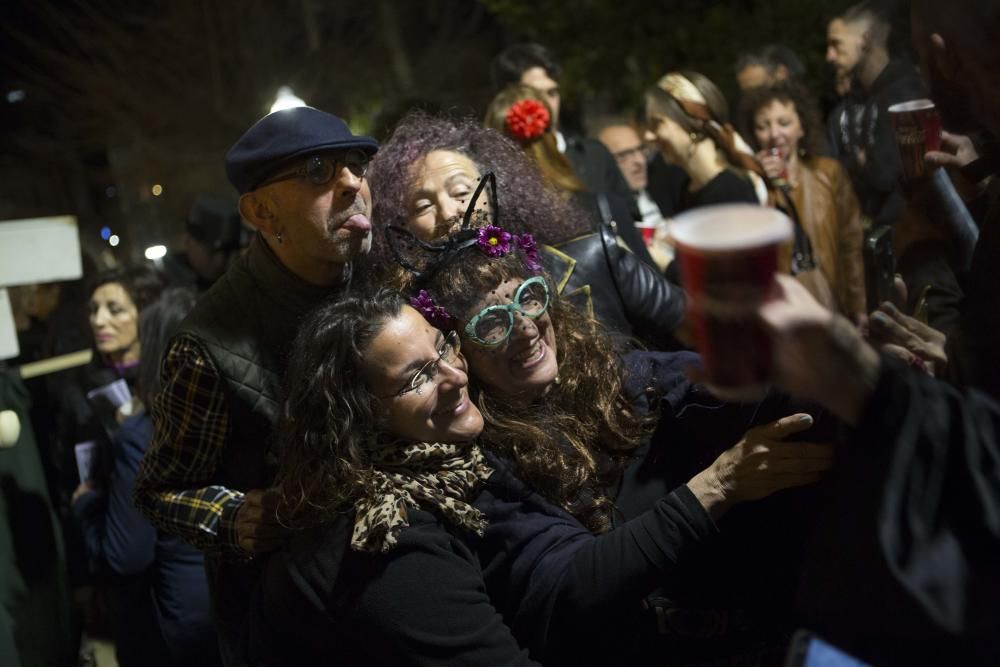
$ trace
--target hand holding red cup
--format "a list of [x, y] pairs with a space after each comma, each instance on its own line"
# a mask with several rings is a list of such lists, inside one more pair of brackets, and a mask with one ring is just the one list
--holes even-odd
[[924, 156], [928, 151], [941, 151], [942, 120], [934, 104], [930, 99], [919, 99], [890, 106], [888, 110], [890, 119], [896, 135], [896, 140], [901, 160], [902, 174], [905, 180], [911, 181], [926, 175], [928, 170]]

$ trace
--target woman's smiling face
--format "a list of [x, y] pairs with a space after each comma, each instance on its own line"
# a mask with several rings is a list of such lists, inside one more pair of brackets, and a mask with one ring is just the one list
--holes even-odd
[[[495, 345], [487, 346], [469, 340], [467, 331], [462, 333], [468, 343], [463, 347], [471, 371], [478, 381], [490, 388], [495, 395], [511, 402], [528, 403], [543, 396], [553, 384], [558, 374], [557, 348], [554, 325], [547, 310], [534, 317], [529, 317], [520, 308], [511, 310], [513, 324], [508, 338]], [[480, 300], [472, 310], [470, 320], [492, 306], [509, 306], [513, 304], [525, 279], [513, 278], [504, 281]], [[531, 299], [522, 289], [519, 305], [526, 306], [525, 299]], [[468, 326], [466, 321], [461, 327]]]
[[466, 361], [457, 347], [450, 345], [447, 335], [432, 326], [412, 307], [404, 305], [399, 315], [389, 320], [364, 352], [366, 381], [373, 394], [380, 397], [386, 412], [387, 430], [394, 435], [411, 440], [426, 442], [463, 442], [475, 439], [483, 429], [483, 419], [477, 407], [469, 399]]

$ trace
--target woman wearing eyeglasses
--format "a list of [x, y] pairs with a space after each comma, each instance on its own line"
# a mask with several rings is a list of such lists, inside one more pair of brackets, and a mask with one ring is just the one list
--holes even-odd
[[[306, 664], [511, 665], [572, 662], [581, 648], [588, 658], [622, 663], [650, 651], [651, 627], [642, 624], [638, 600], [681, 562], [696, 556], [715, 536], [712, 520], [727, 504], [764, 495], [778, 486], [775, 473], [761, 473], [732, 453], [612, 533], [598, 537], [516, 477], [509, 462], [477, 446], [484, 418], [470, 395], [463, 341], [500, 350], [510, 341], [521, 343], [524, 328], [537, 327], [545, 343], [516, 363], [551, 374], [557, 344], [549, 315], [560, 308], [545, 277], [531, 274], [517, 285], [500, 285], [460, 332], [443, 333], [427, 320], [445, 316], [423, 295], [408, 304], [389, 290], [320, 307], [302, 327], [289, 365], [289, 394], [279, 428], [281, 520], [299, 530], [289, 546], [270, 560], [244, 627], [243, 654], [250, 664]], [[761, 447], [768, 440], [752, 433], [737, 449]], [[601, 630], [587, 637], [578, 634], [590, 627]]]
[[[593, 650], [625, 650], [614, 639], [630, 627], [655, 622], [640, 615], [638, 602], [662, 584], [661, 598], [650, 599], [679, 662], [783, 654], [788, 641], [774, 615], [785, 613], [798, 555], [797, 541], [810, 505], [778, 496], [728, 514], [735, 504], [816, 481], [831, 462], [829, 446], [786, 441], [787, 437], [814, 425], [809, 415], [793, 414], [767, 426], [754, 426], [796, 411], [777, 396], [760, 405], [726, 405], [684, 378], [681, 369], [697, 361], [693, 354], [644, 353], [619, 356], [595, 324], [564, 303], [546, 278], [517, 256], [526, 254], [512, 233], [510, 251], [502, 256], [470, 249], [456, 254], [422, 285], [421, 304], [427, 316], [446, 321], [459, 332], [476, 390], [472, 395], [484, 418], [483, 448], [499, 456], [530, 489], [575, 518], [593, 534], [612, 537], [668, 500], [676, 518], [671, 565], [650, 578], [622, 579], [647, 585], [640, 593], [632, 588], [634, 612], [597, 621], [586, 613], [597, 605], [575, 585], [575, 577], [589, 575], [591, 583], [602, 580], [596, 556], [589, 571], [577, 564], [537, 577], [498, 607], [517, 635], [545, 660], [593, 660]], [[504, 546], [481, 558], [485, 572], [513, 572], [546, 558], [532, 547], [532, 530], [520, 521], [490, 523], [486, 537]], [[505, 499], [481, 504], [488, 517], [504, 513]], [[503, 237], [502, 230], [492, 230], [482, 238]], [[640, 548], [657, 553], [664, 547], [647, 545]]]
[[[485, 128], [470, 119], [456, 120], [413, 111], [401, 120], [373, 163], [371, 180], [375, 210], [373, 216], [382, 230], [389, 225], [404, 227], [421, 240], [430, 242], [444, 237], [460, 225], [479, 182], [486, 173], [493, 173], [504, 192], [502, 210], [538, 239], [542, 261], [556, 278], [558, 290], [620, 337], [633, 336], [658, 349], [675, 344], [673, 333], [682, 319], [686, 299], [682, 291], [624, 247], [606, 225], [596, 233], [593, 219], [559, 195], [536, 163], [519, 146], [499, 132]], [[391, 264], [388, 248], [377, 233], [372, 253], [380, 263]]]

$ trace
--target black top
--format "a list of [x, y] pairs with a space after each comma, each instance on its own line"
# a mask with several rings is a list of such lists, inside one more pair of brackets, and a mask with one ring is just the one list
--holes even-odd
[[878, 664], [1000, 664], [1000, 437], [1000, 405], [974, 390], [963, 392], [911, 370], [895, 360], [884, 358], [882, 372], [856, 431], [844, 439], [827, 505], [815, 522], [817, 533], [802, 588], [802, 606], [811, 616], [811, 627], [859, 656]]
[[[817, 486], [782, 491], [764, 499], [735, 506], [718, 522], [719, 535], [708, 548], [663, 578], [648, 603], [665, 611], [661, 616], [662, 649], [670, 652], [679, 664], [751, 664], [783, 656], [796, 621], [794, 599], [804, 546], [819, 492]], [[613, 498], [624, 522], [642, 514], [661, 497], [709, 466], [719, 455], [737, 443], [750, 428], [799, 412], [811, 413], [815, 422], [809, 430], [794, 435], [797, 441], [833, 442], [841, 424], [814, 406], [800, 404], [775, 391], [756, 403], [725, 403], [700, 386], [689, 382], [681, 373], [686, 366], [698, 363], [698, 357], [690, 353], [635, 353], [627, 357], [629, 372], [625, 389], [639, 409], [657, 409], [660, 419], [652, 436], [638, 450]]]
[[[523, 664], [534, 658], [548, 664], [626, 664], [656, 655], [654, 619], [642, 613], [641, 599], [665, 582], [675, 582], [677, 589], [718, 592], [712, 581], [730, 582], [718, 570], [735, 552], [725, 549], [708, 568], [700, 565], [708, 553], [719, 552], [715, 525], [685, 485], [687, 470], [673, 475], [678, 481], [668, 481], [659, 467], [661, 448], [715, 457], [710, 442], [720, 451], [736, 442], [718, 425], [735, 415], [694, 388], [680, 372], [698, 358], [690, 353], [638, 353], [627, 356], [628, 390], [643, 409], [662, 409], [673, 440], [655, 439], [629, 473], [617, 495], [625, 520], [607, 534], [595, 537], [570, 515], [550, 503], [515, 478], [506, 462], [490, 455], [495, 471], [475, 502], [490, 521], [483, 539], [451, 528], [429, 512], [411, 511], [397, 547], [383, 555], [347, 551], [350, 525], [342, 520], [304, 538], [269, 564], [246, 630], [245, 653], [259, 664], [310, 664], [333, 651], [344, 664]], [[746, 414], [731, 427], [741, 435], [747, 425], [772, 416], [759, 406], [740, 406]], [[739, 533], [740, 558], [750, 566], [760, 561], [747, 552], [747, 534]], [[703, 440], [686, 442], [678, 424], [697, 422], [688, 432]], [[692, 575], [700, 579], [685, 586], [682, 580]], [[663, 401], [652, 402], [649, 386]], [[709, 540], [715, 548], [710, 552], [701, 548]]]
[[903, 200], [898, 184], [900, 161], [893, 128], [888, 117], [888, 107], [897, 103], [927, 97], [926, 85], [913, 64], [903, 60], [897, 60], [889, 63], [872, 84], [869, 92], [855, 86], [844, 101], [832, 110], [827, 122], [829, 138], [835, 156], [847, 169], [863, 215], [873, 220], [876, 225], [893, 224], [903, 209]]
[[647, 192], [657, 205], [664, 218], [670, 218], [683, 210], [682, 198], [689, 179], [685, 171], [679, 166], [666, 162], [661, 153], [657, 152], [649, 161], [647, 171], [648, 175]]
[[[507, 462], [490, 455], [495, 471], [474, 504], [486, 514], [489, 523], [484, 538], [450, 528], [430, 512], [409, 511], [410, 526], [402, 531], [399, 544], [386, 554], [359, 553], [348, 549], [348, 521], [339, 521], [303, 538], [269, 564], [250, 615], [243, 652], [259, 664], [309, 664], [333, 649], [343, 664], [457, 664], [484, 665], [589, 662], [599, 654], [601, 663], [627, 663], [649, 649], [638, 641], [652, 635], [652, 624], [641, 618], [641, 599], [698, 551], [701, 544], [715, 535], [715, 526], [686, 486], [679, 487], [654, 500], [639, 515], [608, 534], [595, 537], [574, 518], [529, 489], [513, 475]], [[660, 367], [673, 383], [687, 383], [677, 372], [691, 356], [686, 354]]]
[[713, 538], [717, 529], [688, 487], [680, 486], [656, 501], [645, 512], [604, 535], [594, 536], [569, 514], [557, 508], [516, 478], [507, 462], [490, 457], [496, 471], [475, 503], [489, 517], [489, 525], [477, 548], [489, 596], [520, 643], [531, 651], [531, 656], [546, 664], [630, 664], [649, 652], [648, 640], [652, 637], [651, 625], [643, 615], [640, 601], [664, 579], [670, 578], [680, 565], [697, 557], [703, 544]]
[[609, 150], [600, 142], [592, 139], [570, 135], [564, 135], [566, 142], [565, 154], [576, 174], [588, 191], [595, 193], [614, 193], [626, 201], [630, 194], [626, 181]]
[[702, 187], [696, 190], [689, 190], [687, 185], [690, 180], [685, 183], [681, 199], [682, 211], [703, 206], [728, 203], [746, 203], [759, 204], [755, 189], [749, 178], [742, 176], [730, 169], [726, 169]]

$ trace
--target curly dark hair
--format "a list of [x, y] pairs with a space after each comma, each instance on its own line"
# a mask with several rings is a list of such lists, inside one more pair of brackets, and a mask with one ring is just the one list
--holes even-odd
[[749, 144], [756, 150], [761, 150], [753, 131], [755, 113], [775, 101], [793, 105], [799, 117], [804, 133], [799, 145], [803, 152], [801, 157], [808, 159], [821, 155], [823, 151], [823, 126], [820, 119], [820, 114], [816, 103], [801, 84], [790, 81], [782, 81], [770, 86], [761, 86], [745, 92], [740, 102], [739, 111], [740, 129]]
[[366, 349], [383, 329], [387, 321], [400, 314], [404, 301], [397, 291], [382, 289], [372, 294], [355, 296], [321, 305], [305, 321], [296, 338], [290, 358], [287, 380], [288, 393], [276, 431], [279, 464], [276, 480], [280, 493], [279, 517], [285, 524], [299, 527], [320, 523], [350, 508], [354, 500], [372, 490], [371, 464], [367, 452], [371, 438], [384, 429], [383, 412], [378, 399], [368, 388], [363, 373]]
[[[629, 457], [654, 424], [656, 418], [638, 415], [622, 394], [623, 368], [611, 342], [595, 320], [583, 316], [569, 304], [562, 302], [548, 277], [551, 296], [548, 312], [556, 335], [559, 381], [542, 399], [528, 406], [514, 405], [491, 394], [488, 379], [476, 375], [476, 367], [469, 366], [476, 385], [475, 399], [486, 424], [480, 443], [513, 461], [518, 476], [550, 500], [575, 515], [591, 532], [600, 533], [611, 529], [614, 506], [602, 489], [616, 484]], [[518, 252], [491, 260], [475, 250], [462, 253], [422, 285], [453, 318], [467, 322], [480, 301], [501, 282], [512, 279], [522, 280], [534, 275], [527, 270]]]
[[484, 128], [472, 118], [452, 118], [430, 115], [418, 110], [408, 114], [402, 119], [390, 138], [383, 144], [372, 163], [369, 176], [373, 205], [373, 219], [376, 225], [371, 256], [376, 263], [391, 261], [383, 230], [388, 224], [405, 225], [408, 219], [407, 198], [412, 178], [411, 168], [435, 149], [453, 151], [467, 155], [482, 173], [493, 172], [496, 176], [500, 208], [503, 213], [524, 222], [525, 230], [531, 232], [539, 243], [556, 244], [591, 232], [593, 224], [588, 217], [547, 187], [537, 167], [523, 152], [519, 146], [499, 132]]

